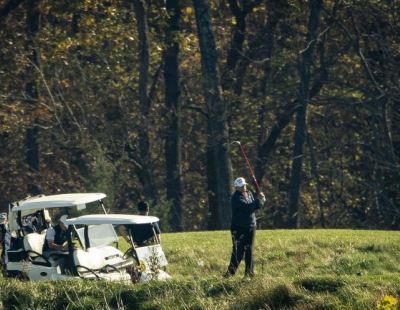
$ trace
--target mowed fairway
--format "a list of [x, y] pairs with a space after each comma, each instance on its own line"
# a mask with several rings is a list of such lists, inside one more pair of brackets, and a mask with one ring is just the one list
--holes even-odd
[[[243, 278], [244, 269], [242, 264], [236, 276], [229, 279], [222, 278], [222, 274], [226, 271], [231, 249], [230, 233], [227, 231], [162, 234], [163, 246], [169, 262], [168, 271], [173, 277], [173, 281], [161, 282], [153, 282], [149, 284], [123, 285], [115, 283], [73, 281], [52, 283], [48, 282], [37, 283], [21, 282], [0, 278], [0, 309], [397, 309], [388, 307], [400, 300], [400, 232], [389, 231], [333, 230], [259, 230], [256, 237], [255, 248], [255, 267], [256, 275], [253, 279]], [[121, 246], [123, 250], [127, 245], [121, 240]], [[388, 306], [384, 307], [385, 300]]]
[[[257, 276], [285, 277], [308, 276], [341, 276], [380, 275], [396, 273], [400, 272], [400, 232], [388, 231], [342, 230], [258, 230], [255, 243], [255, 270]], [[163, 246], [169, 259], [170, 265], [169, 271], [176, 278], [189, 279], [195, 275], [203, 277], [221, 276], [226, 269], [230, 257], [231, 249], [230, 233], [226, 231], [210, 232], [169, 234], [163, 236]], [[242, 277], [244, 273], [243, 263], [236, 276]]]

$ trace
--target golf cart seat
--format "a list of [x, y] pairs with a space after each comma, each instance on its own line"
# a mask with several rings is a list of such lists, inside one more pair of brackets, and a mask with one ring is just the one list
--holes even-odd
[[55, 264], [54, 260], [53, 263], [48, 259], [44, 257], [42, 252], [43, 248], [43, 245], [45, 241], [45, 235], [36, 233], [31, 233], [27, 235], [26, 235], [23, 240], [24, 248], [27, 253], [30, 260], [33, 264], [45, 266], [50, 267]]
[[86, 251], [81, 249], [75, 250], [73, 255], [74, 259], [74, 263], [78, 274], [80, 278], [87, 279], [123, 280], [130, 280], [129, 274], [124, 274], [114, 266], [107, 264], [106, 261], [100, 251], [96, 248], [88, 248]]

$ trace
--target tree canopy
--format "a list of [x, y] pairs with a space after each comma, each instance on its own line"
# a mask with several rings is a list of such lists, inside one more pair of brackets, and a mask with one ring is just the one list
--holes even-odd
[[229, 141], [240, 140], [267, 200], [265, 207], [258, 213], [260, 228], [400, 228], [400, 104], [399, 72], [400, 62], [400, 3], [396, 1], [289, 0], [141, 1], [96, 0], [66, 1], [32, 0], [0, 0], [0, 210], [5, 211], [7, 203], [38, 193], [105, 192], [108, 206], [114, 212], [136, 212], [136, 203], [143, 198], [152, 203], [152, 214], [161, 217], [164, 231], [224, 229], [229, 221], [229, 190], [233, 191], [233, 178], [243, 176], [252, 181], [246, 163], [238, 150]]

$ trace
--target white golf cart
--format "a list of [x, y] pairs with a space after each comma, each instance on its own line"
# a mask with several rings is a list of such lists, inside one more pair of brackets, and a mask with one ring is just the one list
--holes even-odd
[[[75, 218], [68, 219], [68, 229], [67, 233], [68, 251], [54, 254], [47, 258], [42, 255], [42, 250], [45, 239], [45, 232], [49, 225], [49, 210], [56, 208], [66, 209], [67, 213], [79, 212], [85, 209], [87, 204], [99, 201], [104, 214], [105, 210], [102, 200], [107, 195], [99, 193], [89, 193], [87, 194], [67, 194], [35, 197], [14, 203], [9, 206], [9, 232], [13, 240], [11, 246], [6, 247], [5, 258], [3, 262], [3, 275], [11, 277], [26, 278], [34, 281], [51, 279], [81, 278], [139, 282], [152, 279], [160, 279], [170, 277], [161, 269], [155, 270], [152, 263], [155, 256], [160, 263], [157, 268], [165, 267], [167, 263], [161, 245], [148, 246], [143, 249], [130, 248], [125, 255], [118, 248], [118, 237], [112, 225], [131, 225], [156, 222], [159, 218], [144, 216], [120, 215], [86, 215]], [[33, 214], [36, 216], [36, 226], [37, 230], [27, 229], [26, 218]]]
[[[168, 263], [160, 243], [139, 247], [132, 242], [133, 238], [130, 235], [131, 246], [124, 254], [114, 247], [110, 246], [110, 243], [118, 243], [118, 238], [115, 232], [114, 225], [122, 225], [139, 228], [144, 225], [151, 225], [159, 221], [158, 217], [137, 215], [108, 214], [106, 215], [87, 215], [69, 219], [66, 221], [69, 226], [69, 232], [73, 227], [84, 226], [76, 230], [82, 249], [77, 249], [73, 250], [73, 265], [77, 275], [84, 278], [89, 277], [108, 277], [102, 271], [111, 265], [120, 271], [123, 269], [130, 274], [130, 280], [134, 283], [141, 281], [147, 281], [155, 279], [162, 280], [172, 278], [164, 271]], [[132, 229], [128, 229], [130, 234]], [[99, 261], [97, 263], [95, 255]], [[155, 233], [153, 229], [154, 238]]]

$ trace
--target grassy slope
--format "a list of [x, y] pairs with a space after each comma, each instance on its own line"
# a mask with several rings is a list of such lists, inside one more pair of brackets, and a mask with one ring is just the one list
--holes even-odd
[[[365, 275], [379, 275], [396, 273], [400, 272], [400, 267], [397, 263], [400, 259], [400, 232], [341, 230], [269, 230], [267, 231], [258, 231], [255, 244], [255, 256], [256, 272], [259, 276], [286, 277], [317, 275], [355, 275], [359, 272]], [[226, 232], [212, 232], [173, 234], [164, 237], [163, 244], [171, 265], [169, 270], [175, 278], [189, 278], [199, 273], [203, 276], [217, 276], [222, 274], [226, 269], [231, 249], [230, 234]], [[204, 261], [204, 268], [199, 268], [198, 260]], [[242, 275], [243, 265], [237, 274]]]
[[13, 304], [19, 309], [27, 308], [36, 309], [100, 309], [256, 309], [376, 309], [376, 302], [387, 295], [400, 296], [399, 266], [400, 254], [400, 232], [340, 230], [276, 230], [257, 232], [255, 247], [256, 277], [250, 280], [243, 278], [243, 264], [236, 276], [227, 280], [221, 277], [227, 266], [231, 248], [229, 231], [214, 232], [163, 234], [163, 246], [170, 264], [168, 270], [175, 280], [169, 282], [134, 285], [123, 285], [97, 282], [93, 283], [74, 282], [67, 285], [58, 283], [23, 283], [0, 279], [0, 308], [11, 309]]

